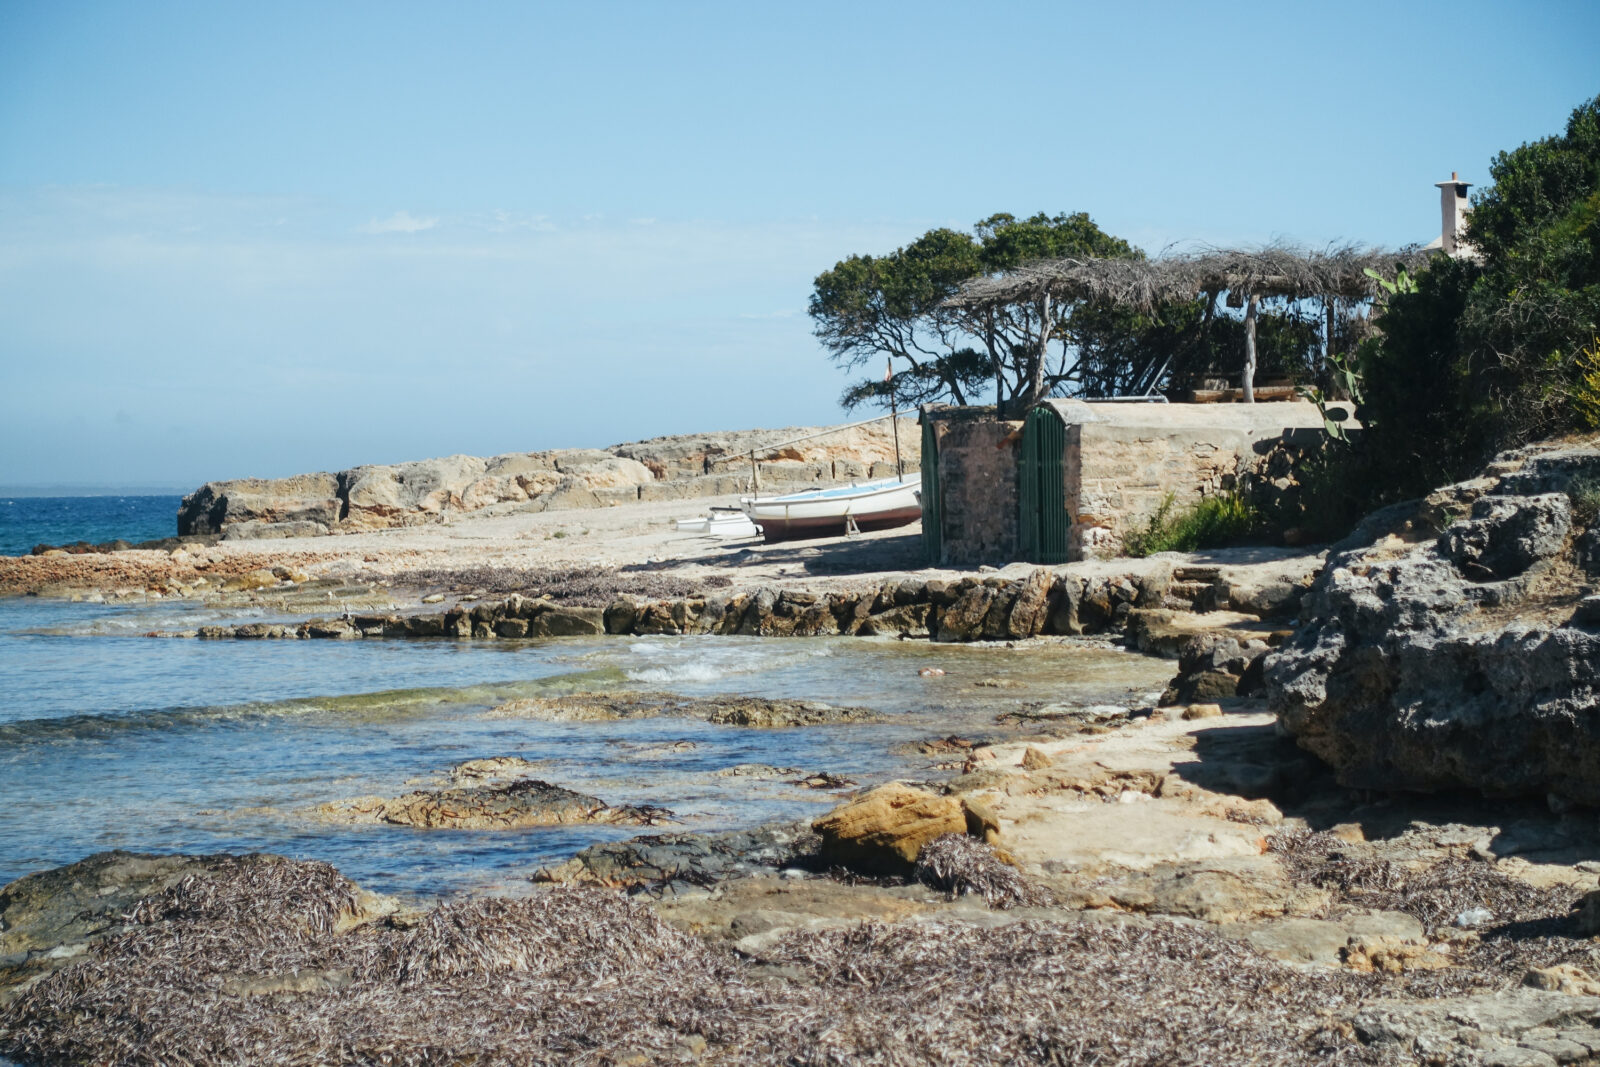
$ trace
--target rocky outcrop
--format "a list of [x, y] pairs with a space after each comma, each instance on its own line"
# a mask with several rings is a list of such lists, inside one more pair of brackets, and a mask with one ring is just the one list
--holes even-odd
[[156, 855], [117, 851], [97, 853], [75, 863], [27, 875], [0, 888], [0, 1007], [47, 974], [84, 957], [95, 944], [171, 910], [167, 907], [138, 906], [140, 902], [161, 901], [175, 893], [206, 894], [211, 881], [242, 878], [250, 881], [265, 901], [271, 899], [272, 889], [285, 873], [310, 872], [311, 881], [338, 894], [340, 908], [327, 919], [330, 926], [358, 923], [394, 910], [393, 902], [359, 890], [323, 864], [297, 866], [280, 857], [262, 854], [239, 857], [220, 855]]
[[1592, 500], [1600, 481], [1600, 449], [1543, 447], [1501, 456], [1484, 477], [1442, 490], [1406, 514], [1390, 513], [1385, 523], [1401, 530], [1364, 545], [1347, 545], [1333, 554], [1302, 609], [1306, 623], [1295, 640], [1263, 661], [1267, 692], [1284, 728], [1305, 748], [1332, 764], [1345, 784], [1366, 788], [1418, 790], [1473, 788], [1492, 795], [1547, 794], [1563, 803], [1600, 804], [1600, 621], [1584, 605], [1599, 574], [1584, 551], [1595, 530]]
[[[258, 623], [202, 627], [188, 635], [209, 639], [352, 639], [366, 637], [440, 637], [481, 640], [606, 635], [864, 636], [929, 638], [943, 642], [1021, 639], [1043, 635], [1092, 635], [1127, 630], [1134, 647], [1161, 655], [1178, 655], [1190, 637], [1218, 633], [1231, 636], [1242, 644], [1273, 639], [1284, 631], [1252, 614], [1219, 610], [1227, 601], [1227, 580], [1213, 575], [1210, 581], [1174, 581], [1170, 569], [1115, 575], [1038, 567], [1017, 575], [971, 576], [955, 580], [898, 578], [866, 591], [816, 592], [768, 586], [745, 592], [721, 592], [659, 600], [619, 594], [604, 608], [565, 605], [543, 596], [459, 604], [448, 611], [413, 614], [357, 614], [293, 623]], [[1202, 613], [1171, 610], [1203, 602], [1211, 606]], [[1280, 610], [1277, 600], [1258, 605], [1264, 614]]]
[[571, 860], [536, 873], [535, 881], [588, 882], [627, 888], [651, 886], [700, 886], [766, 871], [774, 871], [795, 862], [807, 862], [815, 852], [816, 840], [807, 823], [774, 823], [752, 829], [707, 833], [680, 832], [652, 835], [615, 842], [601, 842], [581, 850]]
[[[179, 535], [222, 534], [229, 540], [303, 536], [411, 525], [503, 503], [534, 511], [602, 507], [619, 503], [730, 494], [748, 489], [750, 451], [757, 448], [762, 488], [792, 488], [894, 474], [894, 446], [888, 423], [855, 427], [780, 450], [762, 449], [763, 444], [819, 431], [803, 428], [675, 436], [599, 449], [562, 449], [482, 458], [462, 455], [273, 479], [239, 479], [207, 483], [183, 499], [178, 515]], [[915, 425], [901, 431], [907, 447], [918, 439]], [[916, 467], [914, 454], [907, 450], [908, 470]]]
[[384, 823], [425, 828], [474, 829], [505, 829], [586, 823], [651, 825], [669, 818], [671, 813], [655, 807], [611, 806], [596, 798], [536, 779], [518, 779], [507, 784], [416, 791], [396, 798], [369, 796], [319, 805], [315, 813], [326, 820], [349, 823]]
[[879, 722], [883, 717], [871, 709], [792, 699], [731, 696], [698, 699], [651, 692], [596, 692], [520, 699], [497, 706], [486, 713], [490, 717], [563, 722], [586, 721], [611, 721], [669, 716], [694, 717], [716, 724], [760, 728], [773, 728]]
[[986, 836], [982, 815], [970, 818], [961, 800], [898, 783], [891, 783], [872, 790], [839, 807], [812, 823], [821, 840], [819, 852], [824, 861], [872, 874], [903, 874], [912, 870], [923, 847], [944, 835], [969, 833], [969, 820], [978, 837]]

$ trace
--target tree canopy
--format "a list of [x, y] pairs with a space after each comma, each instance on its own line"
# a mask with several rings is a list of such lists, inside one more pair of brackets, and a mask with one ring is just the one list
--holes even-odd
[[1600, 332], [1600, 96], [1574, 110], [1564, 132], [1497, 155], [1488, 168], [1494, 183], [1475, 195], [1465, 234], [1472, 258], [1437, 257], [1418, 275], [1416, 292], [1395, 294], [1377, 321], [1381, 334], [1364, 344], [1360, 356], [1366, 399], [1362, 413], [1381, 482], [1394, 494], [1411, 493], [1467, 473], [1497, 449], [1564, 432], [1598, 429], [1587, 417]]
[[[945, 399], [961, 404], [992, 383], [1000, 395], [1036, 399], [1082, 371], [1072, 349], [1063, 346], [1052, 354], [1051, 343], [1069, 338], [1072, 308], [1046, 302], [1025, 307], [988, 309], [980, 315], [965, 315], [944, 305], [968, 279], [1012, 269], [1028, 261], [1072, 256], [1142, 256], [1124, 240], [1103, 232], [1086, 213], [1018, 217], [999, 213], [978, 222], [970, 233], [939, 227], [885, 256], [853, 255], [816, 277], [809, 308], [816, 334], [834, 361], [849, 370], [872, 369], [846, 389], [841, 401], [848, 409], [892, 395], [906, 405]], [[885, 382], [874, 372], [881, 359], [887, 359], [894, 375]]]

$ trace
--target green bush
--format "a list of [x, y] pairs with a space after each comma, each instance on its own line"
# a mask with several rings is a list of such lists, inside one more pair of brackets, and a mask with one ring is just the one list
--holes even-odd
[[1226, 493], [1205, 497], [1189, 508], [1175, 512], [1175, 497], [1169, 492], [1144, 529], [1133, 532], [1124, 537], [1124, 551], [1128, 556], [1141, 557], [1164, 551], [1188, 552], [1201, 548], [1218, 547], [1239, 542], [1252, 536], [1260, 525], [1260, 515], [1247, 499], [1237, 493]]
[[1574, 110], [1564, 132], [1499, 154], [1489, 165], [1494, 182], [1476, 196], [1466, 233], [1476, 258], [1434, 257], [1416, 279], [1416, 291], [1395, 293], [1375, 322], [1381, 333], [1361, 346], [1358, 362], [1364, 377], [1364, 402], [1359, 409], [1377, 497], [1391, 499], [1421, 494], [1438, 485], [1469, 475], [1496, 450], [1581, 429], [1597, 409], [1591, 406], [1594, 365], [1584, 357], [1600, 328], [1600, 100], [1600, 96]]
[[1571, 506], [1573, 515], [1578, 525], [1586, 528], [1593, 526], [1600, 515], [1600, 480], [1590, 476], [1573, 479], [1566, 490]]

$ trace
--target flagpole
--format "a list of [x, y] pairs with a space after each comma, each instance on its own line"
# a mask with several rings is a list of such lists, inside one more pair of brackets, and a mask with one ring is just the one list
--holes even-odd
[[886, 374], [885, 381], [890, 385], [891, 411], [891, 421], [893, 430], [896, 460], [897, 478], [903, 477], [903, 469], [898, 432], [898, 420], [895, 390], [892, 374], [892, 358], [886, 357]]

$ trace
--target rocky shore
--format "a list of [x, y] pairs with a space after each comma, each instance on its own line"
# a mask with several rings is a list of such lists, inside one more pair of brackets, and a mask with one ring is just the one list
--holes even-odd
[[[453, 516], [495, 507], [521, 513], [608, 507], [626, 503], [685, 500], [750, 492], [752, 479], [759, 476], [763, 489], [799, 488], [895, 474], [894, 428], [885, 422], [832, 428], [809, 427], [671, 436], [598, 449], [563, 449], [481, 458], [461, 455], [390, 465], [367, 465], [332, 473], [313, 473], [273, 479], [240, 479], [207, 483], [183, 499], [176, 519], [179, 536], [217, 535], [234, 540], [304, 537], [439, 522]], [[915, 420], [906, 419], [899, 430], [908, 447], [920, 437]], [[811, 438], [776, 448], [768, 446], [797, 438]]]
[[[991, 1062], [1529, 1065], [1600, 1063], [1600, 836], [1595, 825], [1598, 448], [1567, 444], [1506, 454], [1479, 478], [1375, 515], [1325, 555], [1282, 553], [1010, 568], [980, 574], [824, 569], [825, 545], [751, 576], [699, 557], [645, 572], [690, 584], [668, 595], [443, 592], [431, 611], [377, 611], [195, 631], [206, 638], [418, 637], [518, 641], [569, 633], [835, 635], [1022, 642], [1117, 634], [1133, 649], [1173, 660], [1175, 676], [1159, 703], [1014, 709], [997, 738], [930, 737], [918, 747], [927, 773], [856, 790], [816, 819], [707, 835], [652, 826], [670, 813], [620, 808], [532, 776], [530, 764], [489, 761], [434, 788], [331, 806], [326, 817], [502, 833], [542, 822], [648, 824], [652, 833], [594, 844], [559, 866], [529, 871], [526, 898], [462, 899], [419, 908], [371, 897], [326, 865], [269, 858], [98, 856], [0, 889], [0, 1053], [39, 1062], [185, 1057], [222, 1060], [247, 1037], [266, 1059], [306, 1062], [882, 1063]], [[703, 701], [662, 693], [593, 694], [510, 702], [494, 714], [571, 723], [676, 714], [751, 728], [849, 728], [874, 713], [797, 701]]]

